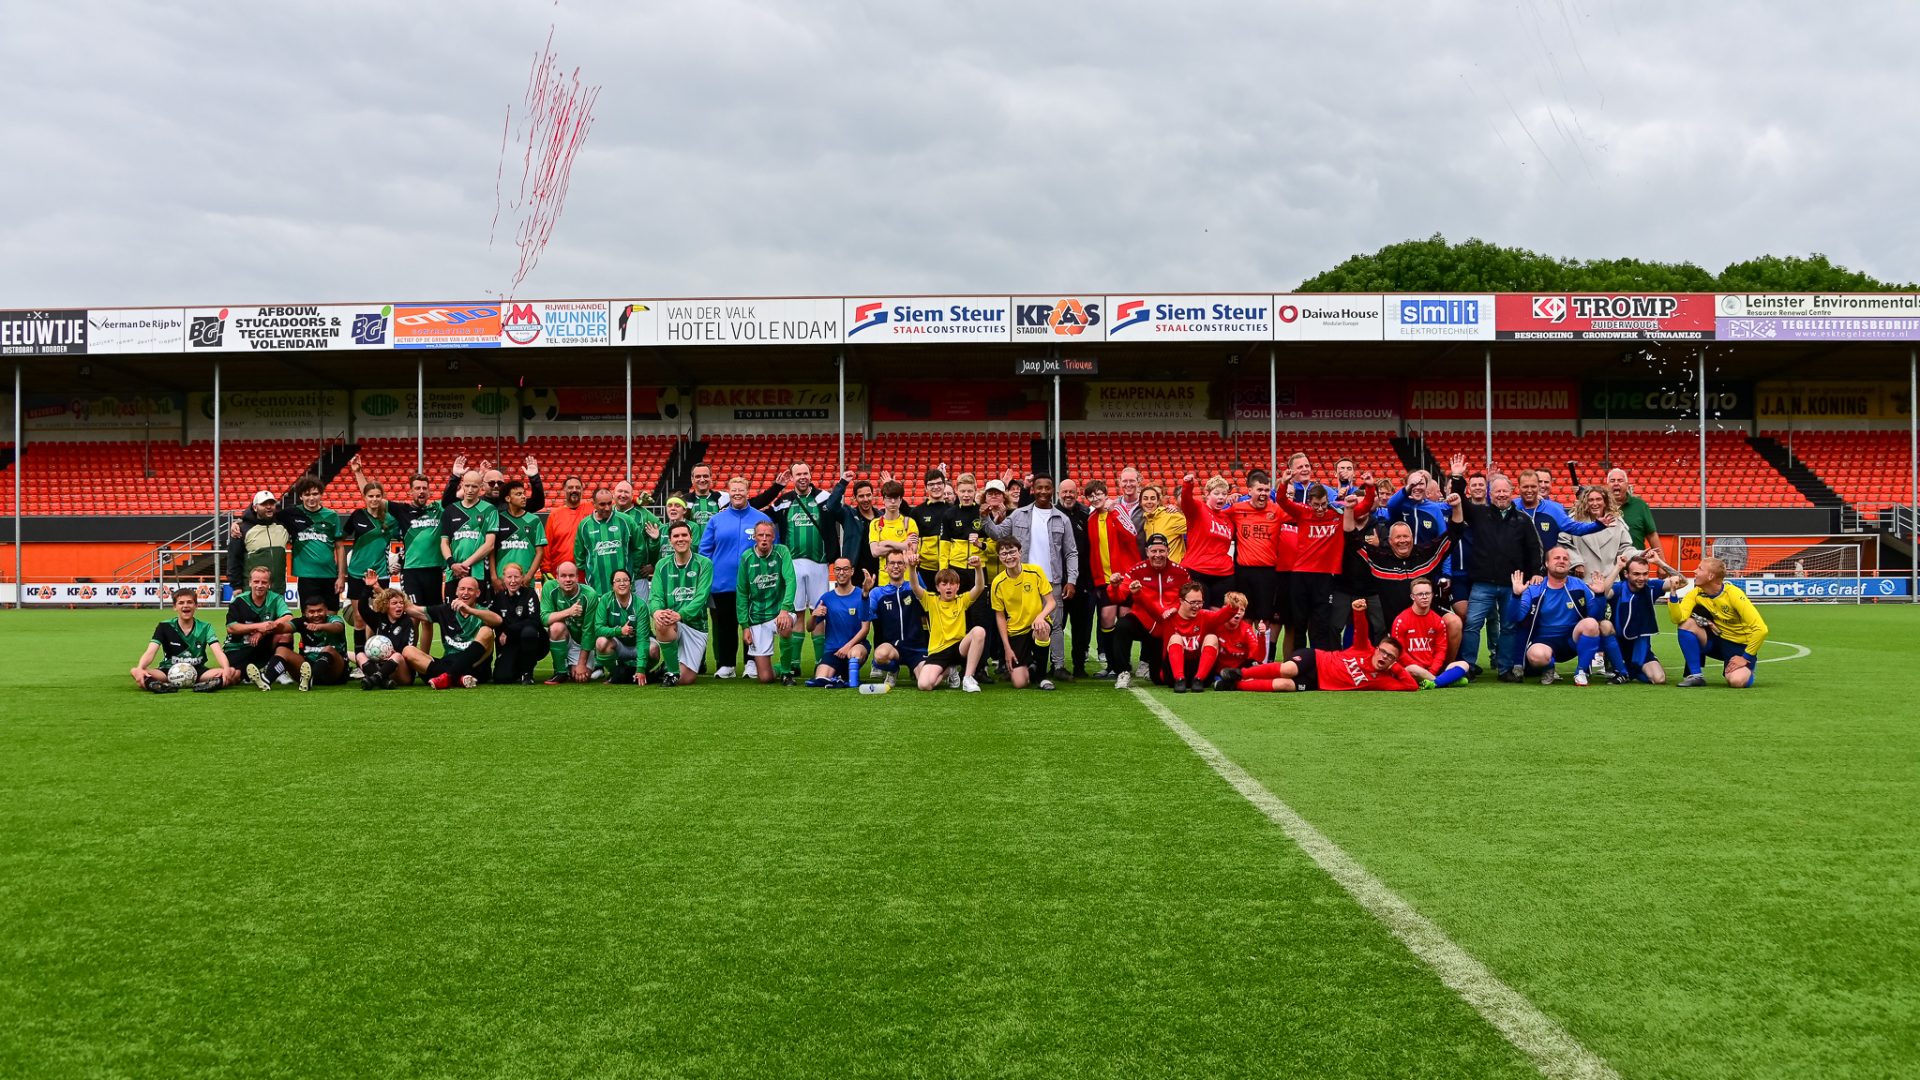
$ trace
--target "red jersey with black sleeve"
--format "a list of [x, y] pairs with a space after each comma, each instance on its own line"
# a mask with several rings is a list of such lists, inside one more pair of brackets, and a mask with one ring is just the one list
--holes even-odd
[[1188, 570], [1218, 577], [1231, 575], [1235, 569], [1230, 547], [1234, 538], [1234, 523], [1226, 509], [1217, 512], [1198, 498], [1193, 488], [1198, 485], [1188, 485], [1181, 488], [1180, 503], [1188, 524], [1186, 555], [1182, 563]]
[[[1345, 552], [1344, 507], [1338, 503], [1330, 503], [1326, 509], [1316, 511], [1307, 504], [1283, 500], [1278, 504], [1297, 527], [1296, 555], [1290, 565], [1279, 565], [1278, 569], [1335, 575], [1341, 572]], [[1357, 520], [1365, 520], [1373, 510], [1373, 493], [1371, 488], [1363, 489], [1360, 502], [1352, 509]]]
[[1436, 674], [1444, 668], [1448, 641], [1446, 626], [1440, 612], [1431, 609], [1423, 616], [1416, 614], [1412, 608], [1406, 608], [1395, 617], [1389, 634], [1402, 643], [1401, 663], [1407, 665], [1414, 665]]
[[1277, 565], [1278, 545], [1281, 541], [1281, 527], [1286, 518], [1274, 500], [1270, 499], [1257, 509], [1250, 500], [1232, 504], [1222, 512], [1230, 516], [1234, 524], [1236, 546], [1235, 561], [1239, 566], [1258, 567], [1272, 567]]
[[[1170, 562], [1165, 566], [1156, 568], [1148, 561], [1140, 561], [1120, 575], [1119, 580], [1106, 586], [1109, 602], [1131, 606], [1131, 611], [1150, 632], [1154, 630], [1163, 613], [1177, 607], [1181, 589], [1192, 580], [1188, 571], [1180, 565]], [[1131, 584], [1136, 581], [1143, 586], [1136, 592], [1131, 589]]]
[[1373, 646], [1370, 642], [1366, 618], [1355, 618], [1352, 623], [1354, 636], [1352, 647], [1344, 651], [1314, 650], [1319, 689], [1327, 691], [1413, 691], [1418, 689], [1418, 682], [1405, 671], [1403, 663], [1397, 662], [1385, 672], [1376, 672], [1372, 665]]

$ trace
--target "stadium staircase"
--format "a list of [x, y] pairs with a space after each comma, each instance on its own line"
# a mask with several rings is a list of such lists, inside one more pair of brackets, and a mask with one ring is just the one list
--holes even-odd
[[669, 494], [691, 490], [691, 469], [705, 460], [708, 444], [703, 440], [677, 440], [663, 467], [653, 491], [653, 503], [663, 506]]
[[1390, 441], [1402, 465], [1407, 473], [1419, 470], [1425, 470], [1430, 474], [1444, 479], [1446, 471], [1430, 451], [1423, 439], [1419, 435], [1393, 436]]
[[1838, 491], [1823, 480], [1805, 463], [1800, 460], [1785, 446], [1771, 436], [1762, 435], [1748, 438], [1747, 442], [1769, 464], [1811, 503], [1817, 506], [1840, 506], [1849, 504]]

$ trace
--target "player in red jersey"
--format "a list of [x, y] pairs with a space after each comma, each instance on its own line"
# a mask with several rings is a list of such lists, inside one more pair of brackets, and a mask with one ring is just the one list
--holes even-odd
[[1265, 471], [1256, 469], [1248, 473], [1249, 498], [1230, 505], [1222, 512], [1234, 525], [1235, 587], [1250, 598], [1249, 616], [1273, 628], [1291, 624], [1288, 614], [1288, 597], [1280, 593], [1281, 578], [1277, 568], [1283, 523], [1289, 520], [1270, 499], [1271, 482]]
[[1433, 609], [1435, 590], [1431, 581], [1421, 577], [1409, 585], [1411, 605], [1396, 616], [1389, 633], [1390, 638], [1400, 643], [1402, 649], [1401, 662], [1409, 674], [1418, 680], [1431, 680], [1438, 686], [1446, 686], [1466, 679], [1470, 666], [1464, 661], [1449, 659], [1458, 642], [1446, 617]]
[[1267, 638], [1252, 621], [1245, 617], [1249, 602], [1243, 593], [1231, 591], [1225, 595], [1223, 606], [1210, 613], [1218, 616], [1212, 632], [1203, 640], [1203, 647], [1210, 646], [1216, 650], [1218, 671], [1237, 670], [1264, 660], [1268, 649]]
[[1341, 571], [1346, 550], [1345, 533], [1346, 512], [1350, 506], [1353, 517], [1364, 521], [1371, 517], [1375, 495], [1373, 478], [1370, 472], [1360, 477], [1360, 494], [1348, 500], [1334, 501], [1328, 488], [1316, 483], [1307, 487], [1305, 503], [1282, 498], [1277, 504], [1296, 527], [1297, 536], [1289, 583], [1291, 597], [1288, 606], [1305, 631], [1306, 642], [1319, 649], [1336, 648], [1339, 638], [1331, 605], [1334, 579]]
[[1421, 689], [1424, 684], [1411, 675], [1400, 661], [1401, 646], [1391, 636], [1375, 647], [1369, 643], [1365, 598], [1352, 602], [1354, 641], [1352, 647], [1342, 651], [1299, 649], [1282, 662], [1258, 665], [1239, 672], [1223, 673], [1220, 688], [1257, 692], [1330, 691], [1372, 690], [1377, 691], [1410, 691]]
[[1175, 693], [1204, 690], [1217, 658], [1218, 648], [1215, 630], [1229, 616], [1238, 615], [1238, 610], [1230, 608], [1204, 610], [1204, 589], [1199, 583], [1188, 582], [1180, 588], [1178, 604], [1160, 619], [1153, 632], [1162, 639], [1167, 676]]

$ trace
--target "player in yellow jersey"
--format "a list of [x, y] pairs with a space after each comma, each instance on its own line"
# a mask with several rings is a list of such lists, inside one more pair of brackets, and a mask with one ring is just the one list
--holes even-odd
[[1678, 626], [1678, 641], [1685, 660], [1686, 677], [1677, 684], [1684, 689], [1704, 686], [1703, 661], [1709, 657], [1722, 661], [1724, 677], [1729, 688], [1751, 687], [1756, 673], [1757, 654], [1768, 636], [1767, 624], [1742, 590], [1726, 581], [1726, 565], [1718, 558], [1705, 558], [1698, 564], [1690, 589], [1685, 578], [1676, 575], [1668, 580], [1669, 616]]
[[[976, 674], [985, 649], [986, 631], [979, 627], [967, 627], [966, 611], [982, 594], [985, 574], [976, 573], [971, 588], [962, 593], [960, 575], [952, 568], [945, 568], [935, 574], [935, 592], [930, 593], [921, 586], [917, 575], [909, 575], [908, 580], [927, 617], [929, 641], [927, 658], [915, 671], [919, 690], [934, 690], [945, 676], [949, 685], [970, 693], [980, 692]], [[969, 567], [977, 571], [980, 567], [979, 556], [969, 558]]]

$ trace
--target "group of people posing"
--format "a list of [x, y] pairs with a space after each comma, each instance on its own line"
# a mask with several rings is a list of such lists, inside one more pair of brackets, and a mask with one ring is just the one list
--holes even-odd
[[625, 482], [591, 492], [573, 475], [550, 510], [534, 458], [519, 478], [457, 459], [443, 487], [421, 473], [407, 478], [409, 502], [389, 502], [383, 484], [350, 462], [363, 502], [345, 517], [324, 505], [322, 482], [303, 478], [285, 502], [266, 490], [232, 524], [233, 593], [222, 640], [196, 616], [194, 591], [181, 589], [131, 677], [147, 691], [358, 683], [370, 691], [422, 682], [437, 689], [535, 681], [540, 659], [551, 660], [545, 683], [692, 684], [703, 674], [882, 692], [903, 674], [917, 688], [974, 691], [1001, 678], [1020, 690], [1098, 676], [1125, 690], [1136, 678], [1187, 691], [1411, 690], [1446, 686], [1481, 676], [1481, 638], [1499, 680], [1555, 682], [1569, 660], [1574, 684], [1668, 681], [1654, 648], [1665, 610], [1685, 666], [1679, 686], [1703, 686], [1706, 659], [1719, 660], [1728, 686], [1748, 687], [1768, 628], [1716, 559], [1703, 559], [1689, 579], [1664, 563], [1652, 514], [1620, 468], [1578, 491], [1571, 510], [1550, 499], [1546, 469], [1486, 475], [1455, 456], [1444, 480], [1417, 469], [1396, 489], [1342, 459], [1322, 482], [1306, 454], [1293, 454], [1279, 483], [1255, 469], [1241, 491], [1227, 478], [1187, 475], [1169, 491], [1124, 468], [1113, 482], [927, 471], [924, 502], [908, 506], [900, 480], [843, 473], [826, 489], [798, 462], [757, 493], [742, 476], [718, 489], [706, 464], [654, 514]]

